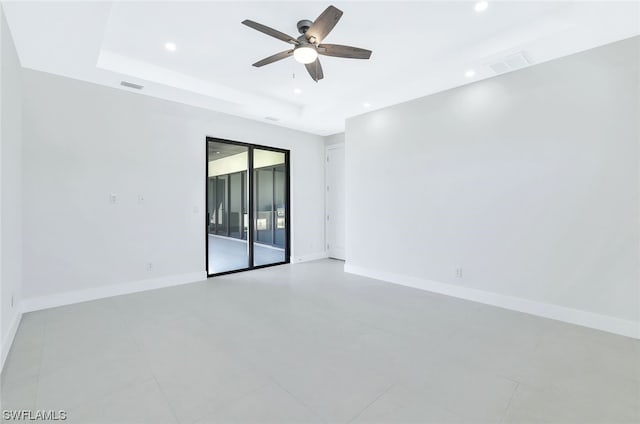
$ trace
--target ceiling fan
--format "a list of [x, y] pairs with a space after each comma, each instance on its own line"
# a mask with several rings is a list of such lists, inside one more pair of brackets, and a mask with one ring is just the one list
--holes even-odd
[[242, 24], [293, 45], [292, 49], [280, 52], [256, 62], [253, 66], [260, 67], [283, 59], [293, 55], [297, 61], [304, 64], [312, 79], [317, 82], [324, 78], [322, 67], [317, 55], [359, 59], [369, 59], [372, 52], [362, 48], [333, 44], [321, 44], [324, 39], [335, 26], [344, 12], [331, 5], [325, 11], [321, 13], [315, 21], [302, 20], [297, 23], [298, 30], [302, 35], [296, 38], [264, 25], [250, 20], [244, 20]]

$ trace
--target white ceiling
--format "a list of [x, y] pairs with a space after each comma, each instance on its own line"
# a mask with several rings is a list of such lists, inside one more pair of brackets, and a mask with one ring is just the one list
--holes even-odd
[[[521, 51], [534, 64], [640, 34], [640, 2], [562, 2], [490, 1], [486, 11], [479, 13], [474, 10], [474, 2], [443, 1], [439, 2], [361, 1], [341, 2], [215, 2], [144, 1], [140, 2], [46, 2], [4, 1], [3, 5], [22, 66], [126, 90], [118, 84], [124, 80], [144, 85], [142, 93], [253, 119], [277, 118], [267, 122], [326, 136], [343, 131], [345, 118], [496, 75], [488, 65]], [[288, 49], [289, 45], [240, 24], [243, 19], [251, 19], [297, 37], [296, 22], [305, 18], [314, 20], [331, 3], [345, 13], [325, 42], [351, 45], [374, 50], [369, 61], [321, 57], [326, 79], [314, 84], [302, 65], [291, 58], [260, 68], [250, 66], [256, 61], [277, 52]], [[164, 48], [166, 42], [174, 42], [178, 49], [172, 53]], [[464, 74], [467, 69], [475, 69], [477, 75], [468, 79]]]

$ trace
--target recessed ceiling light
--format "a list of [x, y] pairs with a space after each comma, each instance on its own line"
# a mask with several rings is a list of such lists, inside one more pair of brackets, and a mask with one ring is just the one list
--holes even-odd
[[176, 51], [177, 47], [175, 43], [171, 42], [167, 42], [165, 45], [166, 50], [173, 52]]
[[471, 69], [465, 72], [465, 77], [470, 78], [472, 78], [476, 74], [475, 70]]
[[217, 154], [221, 154], [221, 152], [219, 151], [214, 152]]
[[292, 91], [296, 94], [301, 94], [302, 92], [302, 90], [298, 88], [296, 88]]
[[366, 108], [370, 108], [371, 106], [371, 104], [367, 102], [365, 102], [364, 104], [363, 102], [363, 107]]
[[488, 2], [486, 1], [480, 1], [475, 4], [474, 8], [476, 12], [481, 12], [485, 11], [488, 7]]

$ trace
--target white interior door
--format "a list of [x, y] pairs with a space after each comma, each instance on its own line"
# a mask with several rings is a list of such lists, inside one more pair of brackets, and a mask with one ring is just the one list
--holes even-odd
[[345, 258], [346, 206], [345, 187], [345, 152], [344, 145], [327, 146], [326, 171], [326, 230], [327, 248], [329, 257], [344, 260]]

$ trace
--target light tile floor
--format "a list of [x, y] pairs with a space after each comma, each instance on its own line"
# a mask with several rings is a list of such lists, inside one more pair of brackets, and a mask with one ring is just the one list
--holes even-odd
[[66, 409], [69, 423], [472, 423], [640, 423], [640, 341], [343, 273], [343, 262], [325, 260], [302, 264], [289, 265], [220, 277], [204, 282], [107, 299], [25, 314], [2, 376], [2, 409]]

